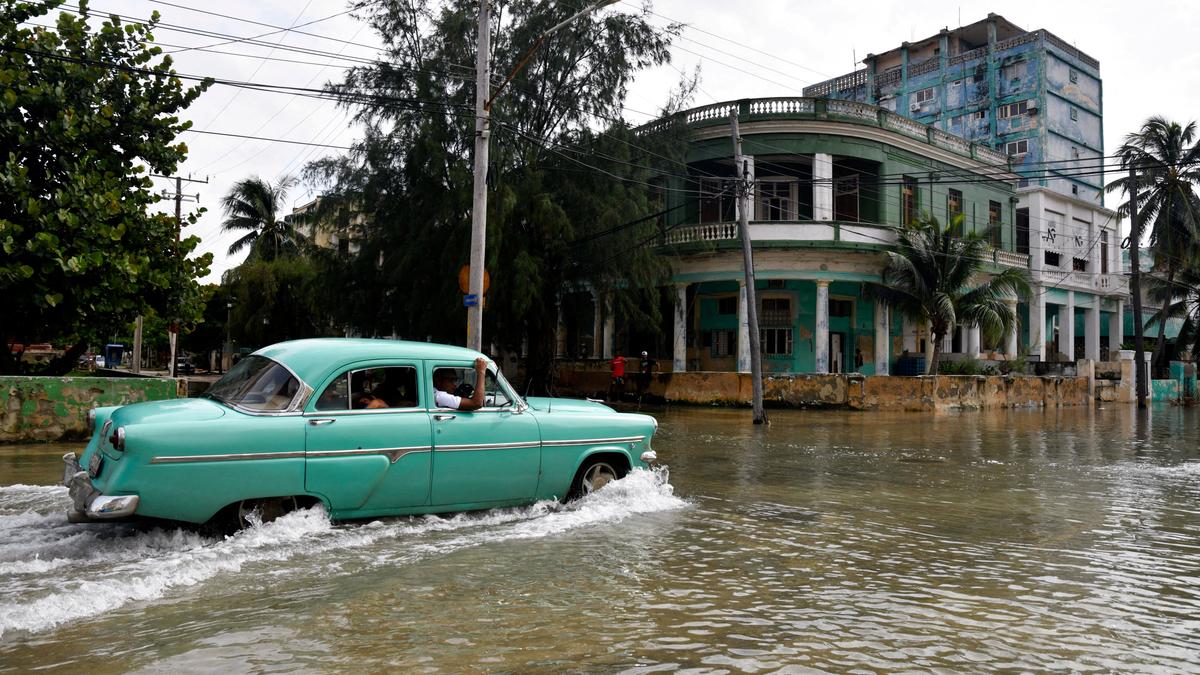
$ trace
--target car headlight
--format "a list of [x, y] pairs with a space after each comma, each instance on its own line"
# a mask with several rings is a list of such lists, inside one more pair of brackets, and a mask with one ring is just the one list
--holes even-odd
[[96, 421], [96, 410], [93, 408], [86, 413], [86, 430], [89, 437], [94, 433]]

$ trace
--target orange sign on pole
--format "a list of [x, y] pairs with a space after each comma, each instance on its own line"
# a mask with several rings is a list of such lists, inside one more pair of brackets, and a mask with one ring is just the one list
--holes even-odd
[[[470, 275], [470, 265], [463, 265], [459, 272], [458, 279], [462, 293], [466, 294], [470, 293], [469, 285]], [[483, 293], [486, 294], [490, 286], [490, 275], [485, 268], [483, 278]]]

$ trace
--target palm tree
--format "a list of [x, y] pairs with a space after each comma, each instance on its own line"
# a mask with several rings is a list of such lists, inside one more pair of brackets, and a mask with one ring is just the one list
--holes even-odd
[[1175, 343], [1179, 349], [1189, 351], [1194, 355], [1200, 352], [1200, 267], [1190, 266], [1182, 269], [1176, 278], [1169, 283], [1164, 278], [1156, 276], [1147, 276], [1146, 293], [1151, 300], [1159, 303], [1160, 309], [1147, 317], [1147, 322], [1159, 321], [1160, 325], [1171, 319], [1182, 319], [1182, 326]]
[[236, 183], [221, 201], [226, 217], [222, 224], [223, 231], [247, 231], [244, 235], [231, 244], [228, 251], [231, 256], [250, 246], [250, 258], [269, 260], [298, 252], [307, 239], [295, 229], [295, 221], [281, 217], [281, 211], [285, 208], [287, 191], [298, 182], [293, 177], [284, 177], [274, 184], [255, 176]]
[[[1127, 196], [1135, 189], [1138, 203], [1138, 222], [1130, 236], [1131, 246], [1138, 244], [1145, 231], [1145, 224], [1150, 224], [1150, 244], [1155, 268], [1162, 271], [1169, 286], [1181, 270], [1196, 263], [1200, 224], [1200, 201], [1195, 190], [1200, 183], [1200, 144], [1195, 144], [1196, 122], [1189, 122], [1186, 127], [1157, 115], [1146, 121], [1139, 132], [1128, 134], [1123, 145], [1117, 151], [1124, 169], [1134, 168], [1136, 178], [1125, 176], [1107, 185], [1106, 192], [1124, 191]], [[1165, 354], [1165, 321], [1159, 321], [1155, 364], [1160, 368]], [[1123, 217], [1130, 216], [1129, 201], [1118, 206], [1118, 214]], [[1135, 320], [1141, 321], [1140, 298], [1135, 298]], [[1131, 273], [1140, 276], [1140, 270], [1135, 266]]]
[[931, 338], [927, 347], [927, 374], [936, 374], [944, 336], [959, 322], [977, 325], [989, 341], [996, 342], [1016, 326], [1017, 318], [1008, 305], [1008, 299], [1030, 291], [1025, 271], [1015, 268], [1006, 268], [984, 280], [977, 281], [989, 261], [989, 233], [972, 232], [960, 237], [956, 233], [962, 231], [962, 217], [960, 213], [943, 228], [935, 217], [926, 215], [899, 229], [896, 250], [887, 252], [888, 259], [879, 284], [869, 284], [875, 295], [910, 319], [930, 327]]

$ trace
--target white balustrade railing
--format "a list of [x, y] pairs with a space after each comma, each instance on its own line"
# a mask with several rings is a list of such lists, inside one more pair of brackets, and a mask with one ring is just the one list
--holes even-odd
[[812, 114], [815, 110], [815, 102], [813, 98], [790, 97], [779, 97], [775, 98], [759, 99], [750, 101], [749, 108], [750, 114]]
[[927, 139], [928, 127], [921, 123], [898, 114], [887, 112], [884, 117], [884, 126], [889, 129], [910, 135], [922, 139]]
[[706, 241], [712, 241], [729, 240], [738, 238], [738, 224], [731, 222], [721, 222], [719, 223], [707, 223], [676, 227], [666, 232], [664, 238], [664, 244], [679, 244]]
[[1024, 254], [998, 249], [995, 252], [996, 260], [997, 264], [1013, 267], [1028, 269], [1030, 258], [1028, 254]]
[[873, 105], [843, 100], [829, 100], [826, 105], [828, 113], [854, 118], [860, 119], [877, 123], [879, 108]]

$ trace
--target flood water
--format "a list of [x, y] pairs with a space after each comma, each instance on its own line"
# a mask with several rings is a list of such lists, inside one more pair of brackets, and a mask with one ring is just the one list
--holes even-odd
[[1143, 420], [1121, 409], [897, 415], [775, 410], [769, 430], [748, 425], [748, 411], [694, 408], [661, 412], [655, 447], [671, 474], [637, 473], [565, 508], [547, 504], [460, 516], [330, 524], [319, 511], [300, 512], [224, 540], [184, 531], [65, 523], [66, 489], [54, 486], [66, 446], [0, 446], [0, 671], [179, 672], [363, 671], [438, 672], [652, 672], [694, 669], [698, 672], [977, 670], [1197, 671], [1200, 663], [1200, 411], [1162, 407]]

